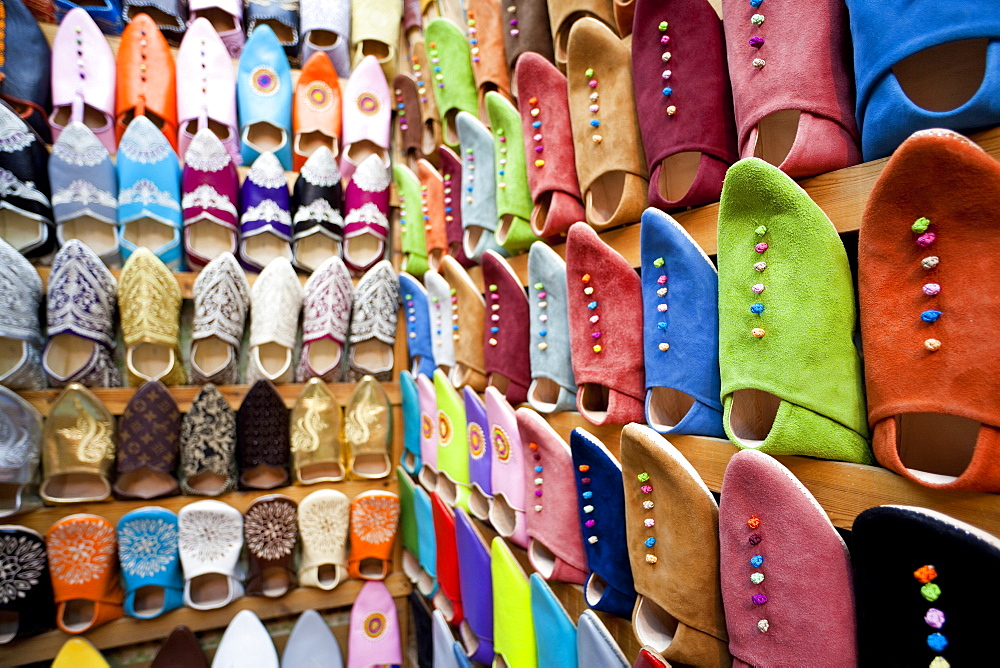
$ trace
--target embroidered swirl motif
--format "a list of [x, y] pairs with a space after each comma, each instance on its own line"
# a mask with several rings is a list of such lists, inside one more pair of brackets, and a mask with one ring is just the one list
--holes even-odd
[[376, 114], [380, 111], [380, 104], [378, 98], [373, 94], [369, 92], [364, 92], [359, 95], [357, 99], [357, 107], [365, 116], [372, 116]]
[[327, 336], [332, 337], [335, 341], [343, 343], [347, 335], [351, 307], [354, 297], [350, 277], [346, 267], [340, 263], [328, 263], [320, 270], [314, 273], [307, 285], [308, 289], [303, 314], [302, 341], [309, 342]]
[[367, 616], [364, 622], [364, 629], [366, 636], [370, 639], [375, 640], [385, 633], [387, 622], [385, 615], [379, 612], [373, 612]]
[[84, 520], [64, 522], [51, 529], [46, 540], [52, 577], [71, 585], [82, 584], [99, 578], [108, 571], [115, 557], [116, 545], [114, 529], [107, 523], [88, 520]]
[[482, 458], [486, 451], [486, 443], [482, 428], [479, 423], [473, 422], [469, 422], [467, 429], [468, 439], [470, 455], [477, 460]]
[[231, 161], [231, 157], [218, 137], [210, 129], [204, 129], [197, 132], [185, 152], [184, 160], [187, 166], [203, 172], [217, 172], [225, 168]]
[[119, 550], [119, 558], [122, 569], [126, 574], [138, 577], [150, 577], [166, 571], [168, 567], [176, 558], [178, 546], [178, 534], [176, 526], [161, 519], [135, 519], [124, 524], [118, 530]]
[[0, 451], [0, 467], [10, 469], [20, 468], [25, 462], [29, 453], [32, 444], [29, 432], [24, 426], [15, 422], [12, 415], [4, 410], [0, 415], [0, 444], [4, 444]]
[[284, 172], [280, 162], [273, 153], [265, 153], [255, 160], [247, 175], [247, 179], [253, 183], [264, 188], [274, 189], [279, 188], [287, 188], [287, 185]]
[[350, 520], [352, 531], [360, 540], [373, 545], [389, 542], [394, 538], [399, 512], [399, 505], [397, 499], [390, 497], [368, 497], [353, 506]]
[[319, 81], [315, 81], [308, 86], [306, 93], [307, 98], [314, 109], [321, 112], [331, 108], [333, 96], [330, 86], [323, 82]]
[[137, 116], [128, 126], [119, 144], [119, 154], [123, 155], [130, 160], [143, 164], [151, 164], [161, 161], [174, 151], [160, 130], [146, 116]]
[[366, 202], [360, 207], [351, 210], [344, 219], [344, 223], [345, 227], [357, 224], [368, 227], [375, 235], [384, 239], [387, 237], [388, 221], [384, 213], [373, 202]]
[[16, 197], [37, 202], [47, 207], [49, 206], [49, 200], [43, 193], [36, 189], [33, 181], [28, 181], [22, 182], [11, 172], [0, 167], [0, 197], [4, 198], [9, 197]]
[[157, 205], [176, 211], [180, 211], [180, 206], [170, 193], [159, 189], [151, 180], [143, 178], [135, 182], [133, 186], [121, 190], [119, 194], [119, 205], [124, 206], [130, 204], [141, 204], [142, 206]]
[[335, 157], [329, 147], [323, 146], [316, 150], [301, 168], [300, 175], [313, 185], [324, 187], [332, 187], [341, 181], [341, 174]]
[[255, 504], [248, 510], [245, 520], [245, 529], [248, 549], [255, 555], [262, 559], [275, 560], [290, 554], [295, 546], [297, 536], [296, 523], [296, 507], [291, 503], [280, 500]]
[[12, 153], [20, 151], [29, 146], [35, 141], [35, 137], [26, 124], [10, 109], [6, 107], [0, 107], [0, 151], [7, 153]]
[[433, 435], [433, 422], [430, 416], [426, 414], [422, 414], [421, 419], [422, 434], [425, 439], [430, 439]]
[[296, 453], [314, 452], [319, 448], [322, 431], [328, 428], [329, 424], [323, 419], [322, 412], [328, 411], [330, 407], [330, 402], [324, 398], [315, 397], [304, 400], [303, 404], [306, 409], [306, 414], [297, 420], [291, 432], [291, 452]]
[[76, 166], [87, 167], [93, 167], [110, 158], [107, 150], [88, 127], [80, 122], [72, 122], [61, 133], [52, 150], [53, 156], [65, 162]]
[[46, 557], [45, 546], [40, 540], [32, 540], [25, 536], [8, 535], [0, 537], [0, 604], [6, 605], [19, 598], [25, 598], [26, 593], [45, 576]]
[[0, 313], [4, 314], [0, 327], [0, 332], [3, 336], [37, 342], [45, 342], [40, 333], [38, 310], [43, 294], [42, 285], [38, 273], [18, 251], [11, 246], [4, 244], [0, 249]]
[[262, 65], [253, 69], [250, 74], [250, 83], [253, 89], [261, 96], [270, 97], [277, 93], [280, 87], [280, 80], [273, 68]]
[[279, 206], [274, 200], [268, 199], [262, 201], [260, 204], [247, 208], [244, 212], [241, 219], [242, 223], [259, 221], [279, 223], [287, 226], [291, 226], [291, 218], [290, 213]]
[[114, 446], [111, 439], [111, 427], [103, 421], [99, 421], [88, 411], [83, 407], [82, 403], [78, 397], [73, 397], [74, 410], [77, 414], [76, 426], [57, 430], [58, 434], [69, 441], [75, 442], [75, 450], [77, 459], [82, 462], [92, 464], [97, 464], [103, 459], [114, 459]]
[[299, 528], [302, 535], [303, 543], [311, 550], [321, 553], [336, 553], [343, 549], [346, 542], [348, 526], [347, 499], [339, 496], [335, 498], [321, 499], [311, 503], [299, 513]]
[[229, 213], [234, 217], [238, 216], [238, 212], [235, 206], [227, 195], [219, 193], [210, 185], [205, 184], [200, 184], [194, 191], [184, 194], [182, 198], [182, 207], [185, 209], [193, 208], [216, 209]]
[[50, 337], [67, 331], [93, 340], [110, 349], [114, 346], [114, 328], [113, 317], [116, 306], [116, 284], [113, 276], [99, 257], [79, 240], [70, 240], [57, 255], [50, 274], [47, 309], [48, 331]]
[[343, 220], [340, 212], [332, 206], [327, 200], [321, 198], [315, 200], [309, 204], [299, 208], [294, 217], [294, 222], [297, 224], [304, 221], [316, 221], [334, 224], [338, 226], [343, 226]]
[[358, 454], [372, 452], [379, 453], [384, 448], [385, 426], [384, 408], [374, 403], [367, 403], [362, 406], [348, 411], [345, 417], [344, 426], [344, 436], [346, 441], [352, 444], [353, 453]]
[[498, 425], [493, 427], [492, 434], [493, 444], [499, 460], [503, 462], [507, 461], [510, 457], [511, 451], [509, 440], [503, 428]]
[[226, 262], [213, 262], [199, 274], [194, 286], [195, 302], [195, 314], [193, 326], [193, 339], [197, 340], [210, 336], [216, 336], [233, 346], [239, 346], [242, 338], [249, 304], [249, 292], [247, 283], [242, 269], [232, 257]]
[[218, 512], [205, 510], [193, 510], [183, 514], [179, 520], [179, 548], [199, 561], [210, 562], [221, 558], [234, 549], [238, 549], [241, 543], [241, 523], [238, 519]]
[[444, 411], [439, 411], [438, 418], [438, 423], [439, 445], [446, 448], [450, 443], [452, 435], [452, 426], [450, 417]]
[[352, 182], [363, 191], [371, 193], [381, 192], [387, 189], [391, 182], [391, 176], [387, 165], [377, 156], [373, 156], [362, 161], [355, 171], [351, 178]]
[[57, 189], [52, 198], [52, 206], [78, 203], [84, 206], [92, 204], [116, 209], [118, 203], [116, 198], [110, 193], [100, 189], [88, 181], [79, 179], [72, 181], [68, 187]]

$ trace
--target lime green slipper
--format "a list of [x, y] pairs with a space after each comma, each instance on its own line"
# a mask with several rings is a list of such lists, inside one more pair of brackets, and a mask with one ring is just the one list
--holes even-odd
[[494, 537], [491, 550], [491, 568], [493, 599], [493, 635], [495, 656], [493, 668], [537, 668], [536, 646], [531, 601], [531, 587], [527, 576], [502, 537]]
[[445, 503], [451, 506], [460, 506], [468, 511], [468, 500], [470, 496], [467, 434], [464, 401], [443, 371], [436, 369], [433, 377], [438, 408], [438, 438], [437, 465], [439, 474], [437, 492]]
[[444, 142], [454, 149], [459, 143], [455, 120], [457, 113], [463, 110], [475, 115], [478, 108], [478, 95], [474, 77], [469, 43], [462, 30], [448, 19], [439, 18], [431, 21], [425, 29], [425, 41], [431, 69], [428, 73], [442, 124]]
[[501, 94], [492, 91], [486, 94], [486, 105], [492, 129], [494, 144], [494, 161], [496, 177], [496, 200], [498, 224], [495, 234], [498, 242], [508, 251], [515, 254], [526, 250], [535, 241], [540, 239], [531, 231], [530, 220], [533, 204], [527, 177], [526, 158], [520, 114], [517, 108]]
[[422, 276], [429, 268], [428, 257], [421, 205], [421, 187], [419, 179], [413, 171], [404, 165], [394, 164], [393, 171], [399, 202], [399, 222], [403, 259], [400, 269], [416, 276]]

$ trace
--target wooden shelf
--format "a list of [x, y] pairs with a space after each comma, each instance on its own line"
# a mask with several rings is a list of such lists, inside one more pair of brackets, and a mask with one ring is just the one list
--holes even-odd
[[[293, 615], [309, 609], [325, 610], [352, 605], [363, 584], [361, 580], [347, 580], [332, 591], [301, 587], [293, 590], [281, 598], [243, 597], [220, 609], [205, 611], [181, 608], [151, 620], [139, 620], [127, 617], [113, 621], [85, 634], [86, 639], [100, 649], [113, 648], [164, 639], [177, 625], [184, 625], [195, 632], [226, 627], [236, 612], [246, 609], [254, 611], [262, 620]], [[51, 660], [65, 641], [73, 636], [57, 630], [14, 642], [8, 646], [0, 646], [0, 665], [9, 666]], [[392, 573], [384, 580], [393, 597], [402, 597], [409, 594], [412, 586], [402, 573]]]

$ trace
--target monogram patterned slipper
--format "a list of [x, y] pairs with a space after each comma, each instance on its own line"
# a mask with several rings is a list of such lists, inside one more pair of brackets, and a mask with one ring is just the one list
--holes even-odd
[[209, 610], [223, 607], [244, 594], [243, 575], [238, 564], [243, 542], [243, 517], [236, 509], [222, 502], [211, 500], [202, 500], [184, 506], [178, 513], [178, 543], [184, 578], [184, 602], [186, 606], [199, 610]]
[[116, 452], [115, 420], [102, 402], [82, 385], [70, 384], [56, 399], [51, 406], [43, 430], [42, 464], [45, 477], [40, 488], [40, 496], [49, 503], [93, 502], [106, 500], [111, 494], [110, 478]]
[[351, 577], [369, 580], [381, 580], [386, 577], [391, 566], [390, 560], [399, 517], [399, 497], [394, 493], [386, 491], [370, 490], [357, 495], [351, 503], [350, 522], [350, 554], [348, 562], [348, 571]]
[[115, 494], [122, 499], [149, 499], [176, 494], [179, 488], [175, 473], [178, 463], [181, 416], [175, 401], [165, 386], [158, 381], [149, 381], [140, 387], [129, 401], [119, 421], [119, 448], [117, 462], [117, 476], [114, 488]]
[[330, 489], [320, 489], [308, 495], [300, 502], [298, 512], [298, 527], [302, 545], [302, 550], [298, 573], [299, 582], [304, 586], [315, 587], [326, 590], [333, 590], [347, 575], [347, 546], [350, 505], [348, 498], [341, 492]]
[[177, 517], [172, 511], [154, 506], [148, 506], [131, 511], [122, 516], [117, 525], [119, 556], [125, 589], [124, 610], [129, 616], [141, 619], [152, 619], [183, 605], [184, 581], [179, 558]]
[[336, 399], [326, 384], [320, 378], [311, 378], [306, 383], [296, 402], [291, 415], [291, 443], [292, 465], [296, 480], [303, 485], [343, 480], [345, 476], [344, 452], [341, 443], [341, 411]]
[[214, 385], [208, 384], [203, 387], [182, 419], [180, 440], [181, 466], [180, 487], [185, 495], [216, 496], [235, 489], [237, 479], [236, 438], [236, 415], [226, 400]]
[[276, 598], [282, 596], [296, 586], [296, 574], [293, 561], [293, 553], [297, 540], [297, 510], [295, 502], [290, 497], [275, 494], [259, 497], [248, 507], [244, 519], [245, 540], [249, 555], [249, 565], [246, 581], [246, 594]]
[[46, 534], [45, 540], [56, 610], [56, 621], [59, 628], [68, 634], [80, 634], [123, 616], [124, 593], [119, 584], [117, 541], [114, 527], [105, 518], [87, 514], [76, 514], [65, 517], [51, 525]]

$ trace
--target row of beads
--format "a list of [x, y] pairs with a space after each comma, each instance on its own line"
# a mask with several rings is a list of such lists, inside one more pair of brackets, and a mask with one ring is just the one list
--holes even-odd
[[502, 189], [506, 189], [506, 184], [504, 180], [506, 172], [507, 158], [506, 159], [507, 149], [505, 145], [507, 141], [503, 127], [498, 127], [495, 131], [496, 136], [501, 145], [498, 152], [501, 156], [498, 162], [498, 166], [497, 173], [498, 177], [497, 182], [497, 188]]
[[451, 196], [452, 192], [452, 175], [449, 171], [443, 174], [443, 193], [444, 197], [443, 201], [445, 205], [445, 222], [448, 223], [453, 222], [454, 218], [453, 200]]
[[[640, 491], [644, 494], [651, 494], [653, 490], [652, 486], [648, 482], [650, 477], [648, 473], [644, 471], [638, 474], [637, 478], [640, 484]], [[655, 537], [649, 536], [643, 541], [643, 545], [649, 550], [653, 548], [657, 542]], [[658, 560], [657, 556], [651, 552], [645, 553], [645, 562], [651, 565], [656, 564]], [[655, 519], [651, 517], [646, 517], [643, 521], [644, 528], [649, 529], [655, 526]], [[644, 509], [648, 511], [653, 509], [654, 503], [651, 499], [645, 499], [642, 504]]]
[[490, 332], [492, 335], [488, 341], [489, 345], [495, 347], [498, 343], [498, 339], [496, 338], [500, 331], [499, 325], [500, 319], [500, 297], [497, 291], [498, 287], [495, 283], [488, 286], [489, 299], [491, 303], [490, 307], [493, 312], [490, 317], [491, 323]]
[[[668, 280], [666, 272], [662, 272], [657, 278], [658, 287], [656, 291], [657, 295], [661, 300], [656, 306], [658, 320], [657, 325], [658, 330], [665, 333], [669, 325], [664, 314], [668, 311], [667, 297], [668, 289], [666, 285]], [[653, 267], [659, 270], [664, 266], [665, 262], [663, 258], [659, 257], [653, 261]], [[658, 349], [663, 352], [670, 350], [670, 345], [665, 341], [658, 343]]]
[[[936, 631], [927, 636], [927, 645], [937, 654], [930, 664], [930, 668], [949, 668], [949, 662], [939, 654], [947, 647], [948, 642], [945, 636], [937, 630], [942, 628], [945, 622], [945, 614], [939, 609], [932, 607], [927, 610], [924, 616], [925, 623]], [[939, 598], [942, 592], [940, 587], [932, 581], [938, 577], [935, 567], [931, 565], [924, 565], [912, 574], [921, 584], [920, 592], [926, 601], [934, 603]]]
[[[408, 322], [412, 323], [416, 323], [416, 310], [414, 306], [413, 297], [412, 293], [408, 293], [404, 295]], [[417, 335], [416, 331], [411, 330], [408, 335], [410, 339], [415, 339]]]
[[[542, 121], [538, 119], [541, 110], [538, 106], [538, 97], [531, 96], [528, 101], [531, 107], [530, 111], [530, 115], [535, 119], [532, 123], [532, 127], [535, 131], [532, 138], [535, 143], [534, 151], [540, 155], [544, 149], [542, 142], [543, 138], [541, 131]], [[546, 162], [540, 156], [533, 162], [537, 168], [542, 168]]]
[[[759, 35], [752, 35], [749, 40], [749, 44], [751, 48], [759, 49], [765, 44], [765, 38]], [[759, 13], [754, 13], [750, 20], [752, 26], [759, 27], [765, 22], [765, 16]], [[765, 66], [766, 62], [763, 58], [757, 57], [752, 62], [753, 67], [760, 70]], [[762, 4], [763, 0], [750, 0], [750, 4], [753, 8], [757, 8]]]
[[421, 73], [422, 68], [417, 57], [413, 57], [412, 60], [414, 74], [417, 78], [417, 84], [418, 88], [417, 91], [420, 96], [420, 102], [425, 104], [429, 101], [426, 95], [426, 87], [425, 82]]
[[541, 456], [538, 444], [534, 442], [529, 442], [529, 448], [534, 454], [535, 465], [533, 469], [535, 475], [533, 482], [535, 489], [536, 503], [534, 507], [535, 512], [540, 512], [543, 508], [541, 502], [541, 498], [543, 494], [542, 486], [544, 482], [542, 475], [544, 468], [541, 462]]
[[548, 304], [547, 299], [547, 293], [544, 288], [544, 284], [540, 282], [536, 282], [533, 287], [536, 291], [536, 297], [538, 300], [538, 306], [543, 312], [539, 314], [538, 319], [542, 324], [538, 334], [544, 339], [536, 345], [538, 349], [543, 351], [547, 349], [548, 345], [544, 338], [547, 336], [547, 327], [548, 315], [544, 312], [547, 308]]
[[595, 133], [602, 123], [595, 115], [600, 111], [600, 107], [598, 103], [600, 96], [599, 92], [596, 90], [598, 86], [598, 81], [595, 76], [595, 72], [593, 68], [587, 68], [584, 73], [588, 81], [588, 85], [592, 90], [589, 96], [590, 103], [589, 110], [593, 116], [588, 124], [593, 128], [595, 132], [592, 136], [592, 141], [599, 145], [603, 140], [602, 135]]
[[473, 184], [476, 177], [472, 173], [475, 169], [475, 155], [472, 147], [466, 147], [466, 159], [467, 163], [466, 168], [468, 174], [466, 178], [466, 190], [468, 194], [466, 196], [466, 202], [471, 204], [475, 201], [472, 195], [474, 188]]
[[[581, 493], [584, 503], [583, 510], [585, 514], [592, 514], [594, 509], [593, 504], [589, 501], [592, 499], [593, 493], [589, 488]], [[584, 523], [585, 529], [591, 529], [595, 526], [596, 522], [591, 516]], [[586, 464], [580, 464], [577, 469], [582, 473], [586, 474], [590, 471], [590, 466]], [[588, 475], [580, 478], [581, 483], [586, 487], [590, 487], [591, 479]], [[596, 544], [599, 540], [597, 535], [592, 534], [587, 537], [588, 544]]]
[[[921, 248], [927, 248], [935, 242], [936, 236], [934, 232], [928, 231], [930, 220], [925, 217], [919, 217], [911, 226], [911, 231], [918, 236], [915, 243]], [[942, 315], [941, 310], [929, 309], [923, 311], [920, 316], [922, 321], [929, 324], [935, 323]], [[922, 285], [922, 292], [929, 297], [938, 295], [942, 287], [937, 283], [929, 282]], [[938, 266], [940, 259], [936, 256], [929, 256], [921, 260], [922, 268], [929, 271]], [[941, 342], [936, 338], [927, 338], [923, 344], [926, 350], [934, 352], [941, 348]]]
[[452, 320], [453, 340], [458, 341], [460, 337], [458, 332], [459, 328], [459, 317], [458, 313], [459, 309], [458, 304], [457, 290], [455, 288], [451, 288], [450, 293]]
[[429, 43], [430, 52], [430, 61], [434, 75], [434, 79], [437, 83], [438, 88], [442, 89], [445, 87], [444, 78], [440, 64], [440, 59], [438, 56], [437, 46], [436, 42]]
[[429, 213], [428, 190], [428, 186], [422, 183], [420, 187], [421, 207], [421, 215], [424, 225], [425, 232], [431, 230], [431, 226]]
[[[435, 308], [434, 312], [435, 318], [435, 327], [437, 336], [436, 343], [439, 346], [443, 345], [442, 335], [443, 333], [444, 323], [443, 318], [444, 316], [441, 310], [442, 306], [439, 297], [435, 296], [431, 296], [430, 299]], [[402, 197], [400, 199], [402, 202]]]
[[[669, 27], [669, 23], [665, 20], [660, 22], [658, 26], [659, 30], [662, 34], [659, 39], [660, 43], [666, 48], [671, 41], [671, 37], [665, 34]], [[665, 84], [662, 93], [665, 98], [670, 98], [673, 92], [672, 87]], [[667, 115], [673, 117], [677, 111], [676, 105], [668, 104], [666, 111]], [[669, 50], [665, 50], [661, 56], [662, 62], [666, 63], [671, 60], [672, 54]], [[672, 76], [671, 70], [667, 69], [662, 72], [662, 77], [665, 82], [669, 80]]]
[[[509, 32], [510, 36], [516, 38], [520, 33], [518, 26], [518, 20], [513, 16], [508, 22], [510, 27]], [[510, 14], [515, 16], [517, 9], [516, 4], [507, 5], [506, 11]]]
[[[749, 576], [751, 583], [758, 586], [764, 581], [765, 577], [763, 573], [758, 570], [764, 562], [763, 555], [756, 554], [749, 559], [750, 566], [756, 570]], [[748, 537], [748, 543], [752, 546], [757, 546], [762, 540], [762, 536], [755, 531], [761, 526], [761, 519], [753, 514], [746, 522], [749, 529], [754, 532]], [[767, 603], [768, 597], [762, 593], [752, 594], [752, 602], [756, 605], [763, 605]], [[765, 633], [769, 630], [769, 621], [765, 618], [760, 618], [757, 623], [758, 632]]]
[[476, 23], [473, 11], [469, 10], [467, 13], [468, 39], [470, 46], [470, 51], [472, 58], [472, 63], [477, 64], [480, 62], [478, 41]]
[[[759, 302], [751, 305], [750, 312], [760, 317], [765, 309], [764, 304]], [[762, 241], [755, 245], [754, 250], [762, 256], [769, 248], [769, 243]], [[757, 283], [750, 287], [753, 295], [759, 295], [764, 292], [766, 286], [762, 283]], [[763, 273], [767, 267], [767, 262], [762, 260], [754, 263], [754, 270], [759, 273]], [[763, 327], [754, 327], [751, 332], [754, 337], [760, 339], [767, 333]], [[759, 237], [764, 237], [767, 232], [766, 226], [760, 224], [755, 230], [755, 234]]]
[[[581, 282], [586, 286], [582, 289], [586, 296], [592, 300], [587, 303], [587, 308], [592, 311], [596, 310], [598, 306], [598, 301], [593, 299], [594, 287], [589, 285], [591, 278], [590, 274], [585, 274], [581, 278]], [[597, 342], [602, 335], [600, 331], [595, 329], [590, 335], [595, 342], [592, 347], [593, 353], [601, 353], [603, 349], [601, 344]], [[596, 326], [600, 320], [600, 316], [596, 313], [590, 316], [589, 320], [591, 324]]]
[[396, 96], [397, 117], [401, 131], [406, 131], [408, 128], [408, 124], [406, 116], [406, 109], [404, 99], [402, 95], [402, 91], [398, 88], [393, 90]]

